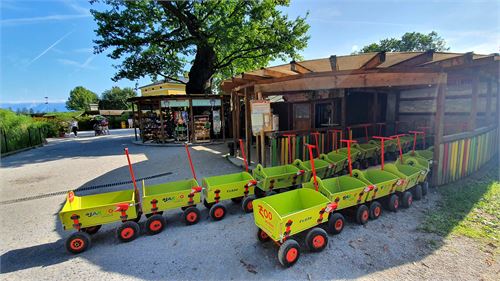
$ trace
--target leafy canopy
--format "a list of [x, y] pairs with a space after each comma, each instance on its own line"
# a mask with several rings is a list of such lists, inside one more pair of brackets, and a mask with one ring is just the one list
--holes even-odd
[[377, 43], [373, 43], [362, 48], [358, 53], [381, 52], [379, 51], [396, 52], [423, 51], [433, 50], [438, 51], [445, 51], [449, 50], [449, 47], [446, 47], [446, 43], [444, 39], [439, 36], [434, 30], [428, 34], [425, 34], [417, 32], [408, 32], [403, 35], [401, 39], [393, 38], [384, 39]]
[[110, 109], [108, 110], [116, 109], [127, 109], [131, 106], [127, 101], [127, 99], [133, 97], [138, 96], [134, 89], [130, 88], [125, 88], [121, 89], [120, 87], [113, 87], [112, 89], [104, 91], [99, 102], [99, 109]]
[[183, 76], [189, 67], [186, 89], [188, 94], [208, 92], [211, 78], [216, 74], [225, 78], [249, 70], [265, 66], [269, 61], [279, 58], [284, 60], [288, 58], [299, 59], [298, 51], [305, 48], [309, 38], [306, 34], [309, 28], [304, 16], [290, 19], [279, 10], [279, 6], [288, 6], [289, 0], [234, 0], [192, 1], [130, 1], [95, 0], [91, 2], [101, 2], [107, 5], [107, 9], [103, 11], [91, 10], [97, 24], [95, 45], [95, 52], [100, 53], [110, 49], [109, 57], [121, 61], [116, 67], [117, 71], [112, 80], [126, 78], [131, 80], [150, 75], [155, 81], [158, 77], [176, 80]]
[[67, 101], [66, 102], [66, 108], [70, 110], [79, 110], [83, 111], [89, 109], [89, 104], [98, 102], [98, 95], [93, 92], [81, 86], [78, 86], [71, 90], [70, 95]]

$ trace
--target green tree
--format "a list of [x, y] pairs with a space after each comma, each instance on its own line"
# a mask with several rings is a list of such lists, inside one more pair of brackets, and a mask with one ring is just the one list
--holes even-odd
[[69, 97], [67, 102], [66, 100], [66, 108], [70, 110], [85, 110], [89, 109], [89, 104], [98, 102], [98, 95], [93, 92], [81, 86], [77, 86], [70, 92], [70, 96]]
[[112, 89], [104, 91], [102, 95], [98, 106], [102, 109], [129, 109], [131, 105], [127, 101], [127, 99], [133, 97], [137, 96], [137, 93], [131, 88], [125, 88], [121, 89], [120, 87], [113, 87]]
[[309, 28], [304, 16], [290, 19], [280, 11], [279, 6], [288, 6], [289, 0], [268, 0], [160, 1], [131, 1], [93, 0], [92, 3], [99, 2], [107, 5], [107, 11], [91, 11], [97, 23], [95, 46], [95, 52], [100, 53], [112, 48], [109, 57], [121, 61], [113, 80], [125, 78], [132, 80], [149, 75], [154, 81], [159, 77], [183, 82], [179, 79], [189, 67], [188, 76], [189, 80], [186, 84], [186, 93], [191, 94], [209, 93], [211, 86], [211, 78], [216, 74], [226, 77], [248, 70], [266, 66], [269, 61], [279, 58], [285, 60], [289, 58], [298, 59], [298, 51], [306, 47], [309, 38], [306, 34]]
[[436, 51], [445, 51], [449, 50], [444, 39], [439, 36], [434, 30], [428, 34], [425, 34], [417, 32], [408, 32], [403, 35], [401, 39], [393, 38], [384, 39], [377, 43], [373, 43], [366, 46], [361, 49], [358, 53], [378, 52], [382, 51], [393, 52], [421, 51], [435, 50]]

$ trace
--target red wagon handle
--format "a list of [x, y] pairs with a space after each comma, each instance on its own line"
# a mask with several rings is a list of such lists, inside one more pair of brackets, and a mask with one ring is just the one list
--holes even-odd
[[402, 149], [400, 141], [400, 137], [405, 136], [407, 135], [405, 134], [399, 134], [391, 136], [392, 139], [397, 138], [397, 143], [399, 151], [400, 156], [401, 164], [403, 164], [403, 156]]
[[239, 139], [240, 149], [242, 151], [242, 155], [243, 157], [246, 170], [247, 173], [249, 170], [248, 164], [246, 156], [244, 149], [243, 140], [241, 139]]
[[386, 140], [390, 140], [393, 138], [388, 137], [376, 136], [372, 137], [375, 139], [379, 139], [381, 142], [381, 170], [384, 170], [384, 165], [385, 161], [384, 156], [385, 152], [384, 151], [384, 144]]
[[423, 134], [424, 136], [424, 142], [425, 140], [425, 132], [423, 131], [410, 131], [408, 132], [414, 135], [413, 148], [412, 152], [415, 152], [416, 146], [417, 135], [419, 134]]
[[347, 143], [348, 157], [348, 163], [349, 173], [352, 178], [352, 166], [351, 149], [351, 143], [357, 143], [357, 141], [355, 140], [341, 140], [341, 142], [343, 142]]
[[194, 168], [192, 161], [192, 160], [189, 149], [187, 144], [185, 144], [185, 147], [189, 162], [192, 174], [194, 179], [197, 181], [197, 179]]
[[318, 191], [318, 184], [316, 175], [316, 171], [314, 163], [314, 159], [312, 150], [316, 147], [315, 145], [305, 144], [305, 145], [308, 149], [309, 150], [309, 154], [311, 162], [311, 167], [313, 175], [314, 183], [316, 191]]
[[126, 148], [124, 149], [127, 159], [129, 168], [129, 172], [131, 176], [132, 181], [134, 186], [134, 190], [137, 194], [138, 190], [137, 185], [135, 177], [132, 166], [129, 154], [128, 148]]

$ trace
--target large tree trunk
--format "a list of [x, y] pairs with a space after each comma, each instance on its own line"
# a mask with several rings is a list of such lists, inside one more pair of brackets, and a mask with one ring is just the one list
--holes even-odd
[[191, 68], [189, 72], [189, 80], [186, 86], [186, 92], [188, 95], [195, 94], [210, 94], [210, 81], [213, 74], [215, 74], [215, 69], [216, 55], [212, 47], [204, 45], [198, 45], [196, 55]]

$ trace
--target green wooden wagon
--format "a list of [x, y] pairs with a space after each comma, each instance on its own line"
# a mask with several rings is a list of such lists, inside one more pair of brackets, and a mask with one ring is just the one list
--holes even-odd
[[[334, 168], [326, 161], [316, 158], [314, 161], [317, 177], [324, 179], [325, 178], [329, 177], [331, 173], [330, 169]], [[310, 160], [306, 161], [302, 161], [299, 159], [297, 159], [292, 162], [292, 164], [301, 170], [304, 170], [304, 178], [302, 182], [308, 182], [311, 180], [312, 174], [312, 169], [311, 162]]]
[[346, 155], [342, 153], [334, 151], [333, 151], [326, 154], [321, 154], [319, 158], [329, 163], [331, 168], [330, 167], [330, 172], [328, 176], [326, 177], [330, 177], [344, 173], [348, 163], [347, 160], [348, 160]]
[[289, 187], [294, 188], [299, 186], [304, 181], [305, 175], [305, 171], [300, 169], [295, 166], [291, 164], [269, 167], [264, 168], [262, 165], [258, 164], [256, 168], [253, 171], [253, 176], [257, 183], [255, 190], [255, 194], [257, 198], [264, 197], [268, 191], [271, 191]]

